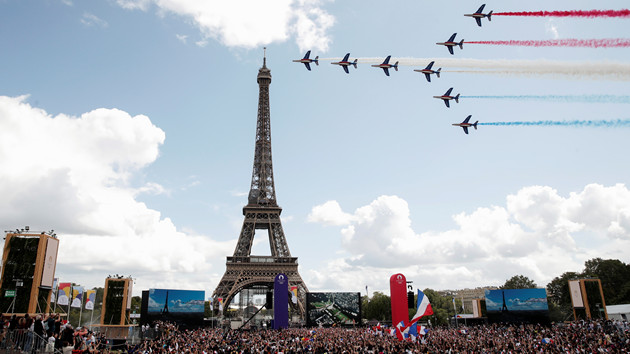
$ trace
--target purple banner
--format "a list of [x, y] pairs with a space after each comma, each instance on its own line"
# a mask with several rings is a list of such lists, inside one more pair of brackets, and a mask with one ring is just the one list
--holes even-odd
[[281, 273], [275, 277], [274, 284], [273, 308], [274, 314], [274, 323], [273, 328], [276, 329], [284, 328], [288, 328], [288, 278], [285, 274]]

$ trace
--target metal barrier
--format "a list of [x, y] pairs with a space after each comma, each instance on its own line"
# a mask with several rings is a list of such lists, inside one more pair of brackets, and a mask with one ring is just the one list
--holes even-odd
[[0, 350], [4, 353], [56, 353], [61, 354], [62, 351], [49, 348], [45, 345], [48, 343], [47, 338], [38, 335], [32, 331], [24, 329], [19, 329], [17, 330], [5, 330], [0, 336]]

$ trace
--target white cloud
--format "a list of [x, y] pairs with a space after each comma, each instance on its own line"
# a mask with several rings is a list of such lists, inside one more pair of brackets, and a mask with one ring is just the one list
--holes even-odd
[[559, 32], [558, 30], [558, 26], [555, 24], [553, 19], [548, 19], [548, 20], [545, 25], [546, 31], [552, 34], [553, 38], [556, 39], [560, 38]]
[[[522, 274], [535, 280], [539, 286], [544, 286], [554, 277], [568, 271], [581, 271], [584, 261], [596, 257], [620, 259], [626, 263], [628, 256], [623, 250], [630, 250], [630, 190], [621, 184], [609, 187], [590, 183], [582, 191], [572, 193], [567, 197], [560, 196], [553, 188], [542, 186], [526, 187], [506, 198], [506, 206], [481, 207], [470, 213], [461, 213], [452, 217], [458, 227], [451, 230], [417, 232], [411, 228], [410, 214], [406, 201], [396, 196], [381, 196], [368, 205], [359, 208], [352, 214], [345, 213], [335, 200], [313, 207], [309, 220], [323, 224], [341, 226], [340, 233], [344, 248], [350, 256], [329, 261], [325, 269], [310, 272], [313, 284], [325, 288], [348, 288], [342, 281], [362, 288], [369, 283], [377, 289], [387, 289], [389, 276], [401, 271], [409, 279], [422, 280], [416, 286], [420, 288], [430, 287], [438, 289], [474, 287], [488, 285], [500, 285], [513, 275]], [[585, 242], [582, 236], [586, 230], [593, 241]]]
[[100, 18], [93, 14], [89, 13], [84, 13], [80, 21], [85, 25], [88, 26], [96, 26], [105, 28], [108, 27], [108, 22]]
[[326, 203], [313, 207], [312, 211], [308, 216], [308, 221], [311, 222], [323, 223], [323, 224], [340, 226], [349, 224], [352, 218], [352, 215], [343, 212], [338, 202], [336, 201], [327, 201]]
[[165, 133], [143, 115], [132, 116], [123, 111], [115, 109], [97, 109], [77, 117], [62, 115], [53, 116], [26, 103], [26, 96], [15, 98], [0, 96], [0, 204], [1, 226], [7, 229], [28, 225], [34, 230], [55, 229], [60, 241], [57, 270], [57, 276], [87, 286], [102, 286], [105, 276], [116, 273], [130, 275], [137, 279], [137, 290], [152, 287], [175, 287], [203, 289], [209, 285], [209, 275], [223, 271], [213, 268], [210, 260], [224, 257], [233, 247], [234, 241], [216, 242], [206, 236], [178, 231], [170, 219], [135, 199], [139, 193], [165, 193], [164, 188], [158, 184], [150, 182], [135, 187], [129, 182], [145, 167], [154, 162], [165, 139]]
[[189, 36], [185, 35], [176, 34], [176, 38], [181, 42], [185, 44], [187, 43], [187, 37]]
[[153, 4], [161, 15], [172, 14], [192, 20], [205, 39], [195, 43], [200, 46], [204, 46], [209, 38], [215, 39], [227, 46], [233, 47], [252, 48], [276, 42], [284, 42], [294, 35], [300, 50], [313, 49], [326, 51], [331, 41], [328, 31], [334, 23], [334, 17], [323, 9], [321, 0], [283, 0], [267, 1], [245, 0], [226, 1], [210, 0], [117, 0], [118, 5], [126, 9], [147, 11]]

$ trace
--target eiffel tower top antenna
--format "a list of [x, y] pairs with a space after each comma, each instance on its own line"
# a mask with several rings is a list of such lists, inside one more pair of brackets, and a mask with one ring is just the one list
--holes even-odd
[[264, 50], [263, 65], [259, 70], [257, 77], [257, 81], [259, 85], [258, 115], [257, 120], [254, 163], [253, 164], [252, 180], [249, 194], [247, 207], [278, 207], [276, 200], [273, 172], [271, 141], [270, 107], [269, 102], [269, 87], [272, 79], [271, 72], [266, 66], [266, 46]]

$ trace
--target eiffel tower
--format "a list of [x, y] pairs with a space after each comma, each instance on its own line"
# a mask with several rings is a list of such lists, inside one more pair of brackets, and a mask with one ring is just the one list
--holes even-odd
[[[225, 272], [213, 294], [213, 301], [218, 302], [218, 298], [223, 298], [225, 312], [232, 298], [243, 289], [247, 289], [265, 287], [272, 290], [275, 276], [280, 273], [286, 274], [289, 279], [289, 287], [298, 286], [297, 310], [305, 317], [307, 288], [298, 272], [298, 264], [297, 257], [292, 257], [282, 228], [280, 217], [282, 208], [277, 205], [273, 175], [270, 121], [269, 88], [271, 81], [271, 72], [266, 66], [266, 54], [263, 59], [263, 66], [259, 70], [257, 77], [259, 91], [255, 151], [251, 186], [248, 197], [248, 204], [243, 207], [244, 220], [238, 241], [232, 257], [227, 257]], [[271, 252], [271, 256], [259, 256], [251, 255], [252, 245], [254, 240], [255, 230], [267, 230]]]

